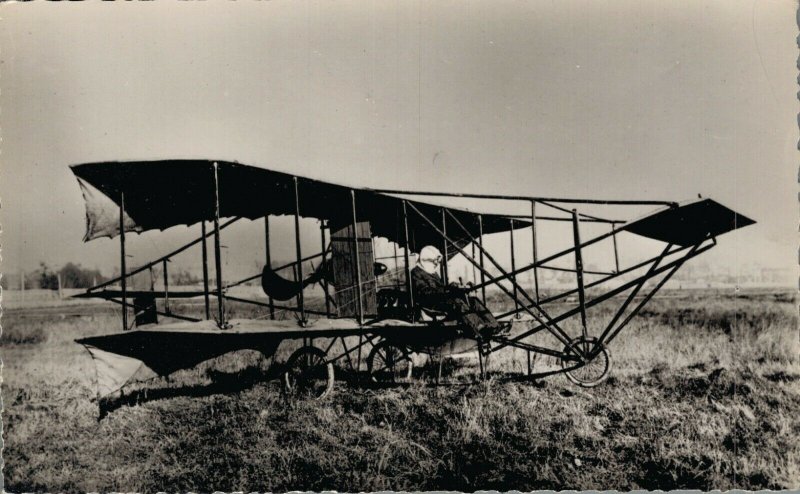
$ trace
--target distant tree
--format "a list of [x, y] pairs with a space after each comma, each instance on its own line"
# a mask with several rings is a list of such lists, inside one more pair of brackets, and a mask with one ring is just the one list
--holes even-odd
[[59, 286], [59, 276], [61, 277], [61, 288], [88, 288], [107, 279], [98, 269], [90, 269], [84, 268], [79, 264], [69, 262], [57, 270], [52, 269], [44, 262], [40, 262], [39, 268], [33, 271], [14, 273], [10, 276], [7, 274], [0, 278], [0, 285], [5, 289], [17, 290], [21, 288], [22, 283], [21, 276], [25, 278], [24, 285], [25, 289], [44, 289], [57, 290]]
[[43, 289], [58, 290], [58, 275], [54, 272], [50, 271], [49, 267], [43, 262], [41, 262], [39, 272], [39, 278], [38, 282], [39, 288]]
[[59, 270], [61, 277], [63, 288], [88, 288], [92, 286], [94, 282], [100, 282], [105, 280], [98, 269], [88, 269], [84, 268], [79, 264], [69, 262]]
[[195, 284], [201, 281], [201, 279], [186, 269], [178, 269], [180, 270], [170, 271], [170, 281], [173, 285], [178, 286], [187, 286]]

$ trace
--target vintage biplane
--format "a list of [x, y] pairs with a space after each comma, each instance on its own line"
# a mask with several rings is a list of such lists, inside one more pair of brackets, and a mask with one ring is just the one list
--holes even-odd
[[[601, 383], [612, 365], [607, 346], [684, 263], [715, 246], [717, 236], [755, 222], [707, 198], [681, 203], [654, 201], [599, 200], [366, 189], [339, 185], [233, 162], [198, 160], [168, 160], [164, 161], [91, 163], [71, 166], [85, 198], [87, 225], [85, 239], [120, 236], [121, 276], [92, 287], [79, 296], [102, 298], [122, 306], [122, 332], [80, 339], [95, 360], [100, 397], [121, 389], [142, 366], [161, 377], [232, 351], [250, 348], [271, 357], [288, 340], [298, 347], [279, 367], [286, 391], [322, 396], [332, 390], [335, 365], [367, 380], [395, 382], [412, 378], [413, 354], [439, 355], [469, 351], [477, 354], [483, 376], [486, 356], [507, 348], [517, 348], [528, 354], [527, 375], [537, 377], [561, 372], [577, 385], [588, 387]], [[465, 330], [458, 321], [417, 304], [410, 274], [416, 253], [426, 245], [437, 246], [443, 254], [441, 278], [449, 282], [448, 266], [458, 258], [473, 270], [473, 280], [463, 291], [481, 299], [513, 330], [507, 333], [483, 335]], [[241, 219], [264, 219], [266, 256], [264, 271], [235, 282], [223, 282], [220, 238], [226, 227]], [[199, 225], [199, 237], [182, 247], [136, 269], [126, 267], [125, 234], [166, 229], [178, 225]], [[203, 277], [202, 290], [169, 290], [168, 260], [194, 246], [199, 246]], [[284, 266], [272, 266], [270, 252], [270, 218], [284, 214], [294, 218], [295, 259]], [[629, 265], [620, 263], [617, 236], [638, 235], [658, 244], [661, 251]], [[525, 214], [502, 214], [476, 211], [434, 203], [460, 198], [525, 205]], [[543, 224], [556, 221], [567, 228], [568, 245], [544, 257], [537, 252]], [[608, 270], [586, 269], [583, 253], [603, 243], [612, 249], [614, 265]], [[319, 221], [321, 239], [316, 254], [303, 257], [300, 224], [311, 219]], [[632, 219], [611, 219], [575, 209], [585, 207], [622, 209], [652, 207], [656, 210]], [[163, 266], [163, 287], [144, 290], [129, 287], [131, 276]], [[541, 290], [540, 279], [545, 271], [556, 271], [573, 281], [568, 288]], [[595, 305], [616, 302], [610, 318], [592, 332], [588, 314]], [[531, 234], [530, 262], [520, 263], [513, 240], [523, 229]], [[261, 315], [247, 319], [230, 318], [225, 304], [253, 304]], [[260, 279], [264, 293], [254, 299], [233, 295], [233, 287]], [[484, 238], [507, 234], [507, 250], [501, 255], [486, 248]], [[198, 309], [194, 315], [170, 309], [177, 298], [195, 298]], [[546, 372], [537, 372], [530, 356], [544, 355], [558, 364]], [[376, 256], [375, 238], [384, 238], [393, 255]], [[316, 307], [305, 296], [311, 286], [324, 294]], [[213, 281], [209, 272], [208, 237], [213, 237]], [[604, 227], [602, 233], [586, 238], [587, 225]], [[295, 318], [277, 317], [290, 311]]]

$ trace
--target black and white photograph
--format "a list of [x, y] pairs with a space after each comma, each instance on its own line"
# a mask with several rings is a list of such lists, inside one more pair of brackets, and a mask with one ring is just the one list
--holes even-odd
[[800, 490], [800, 331], [798, 327], [798, 6], [795, 0], [458, 0], [213, 0], [53, 1], [0, 1], [0, 357], [2, 361], [2, 489], [6, 492], [236, 492]]

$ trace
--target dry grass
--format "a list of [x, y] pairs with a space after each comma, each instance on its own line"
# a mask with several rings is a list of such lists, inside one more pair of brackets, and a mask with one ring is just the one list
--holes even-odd
[[[270, 491], [335, 489], [341, 491], [391, 490], [562, 489], [771, 489], [800, 487], [800, 418], [800, 363], [795, 298], [760, 293], [736, 298], [708, 292], [700, 296], [655, 300], [610, 347], [614, 361], [613, 377], [596, 389], [580, 390], [559, 376], [535, 383], [508, 382], [499, 378], [504, 372], [524, 369], [527, 364], [524, 352], [504, 351], [491, 361], [492, 377], [484, 383], [462, 384], [477, 377], [474, 361], [455, 365], [443, 386], [435, 387], [423, 379], [403, 388], [373, 389], [339, 382], [335, 393], [323, 402], [284, 400], [275, 382], [252, 384], [259, 358], [252, 352], [239, 352], [176, 374], [170, 381], [160, 379], [137, 386], [142, 403], [126, 403], [99, 421], [97, 403], [91, 401], [94, 372], [88, 354], [71, 340], [77, 337], [118, 331], [116, 314], [97, 312], [83, 318], [35, 317], [7, 312], [3, 320], [5, 476], [8, 491]], [[597, 310], [594, 319], [610, 316], [607, 311]], [[544, 358], [536, 366], [550, 365]]]

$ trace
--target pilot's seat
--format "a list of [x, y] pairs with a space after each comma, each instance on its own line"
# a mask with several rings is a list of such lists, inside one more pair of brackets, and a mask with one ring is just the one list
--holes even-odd
[[[412, 312], [407, 291], [400, 288], [381, 288], [377, 294], [377, 299], [378, 317], [388, 319], [411, 319]], [[414, 320], [418, 321], [434, 323], [447, 321], [449, 315], [445, 312], [423, 307], [417, 304], [413, 309]]]

